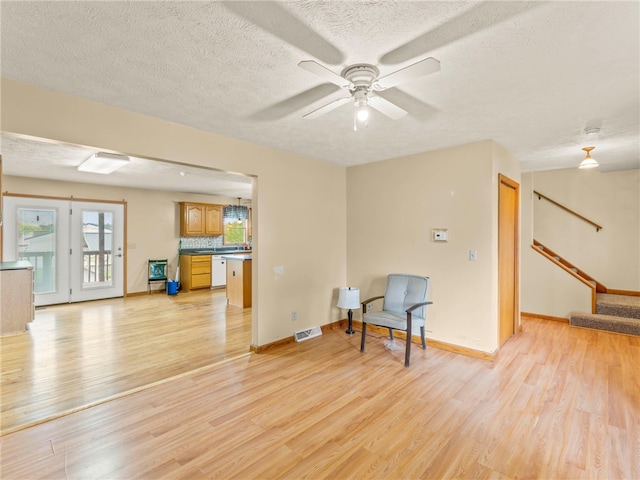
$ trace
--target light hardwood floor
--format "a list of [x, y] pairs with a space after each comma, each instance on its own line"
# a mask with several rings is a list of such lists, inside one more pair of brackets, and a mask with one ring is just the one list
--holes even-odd
[[565, 323], [542, 320], [524, 320], [522, 332], [506, 342], [494, 363], [436, 349], [413, 349], [410, 368], [403, 367], [403, 350], [391, 352], [383, 347], [383, 338], [369, 338], [367, 353], [359, 353], [359, 332], [350, 338], [339, 328], [304, 343], [283, 345], [260, 354], [242, 357], [110, 402], [4, 436], [1, 440], [3, 478], [211, 479], [216, 478], [440, 479], [445, 478], [640, 479], [640, 338], [571, 327]]
[[54, 306], [37, 310], [30, 332], [1, 338], [1, 382], [0, 386], [1, 432], [5, 433], [135, 390], [147, 385], [240, 355], [249, 353], [251, 338], [251, 310], [226, 305], [225, 290], [203, 290], [170, 296], [158, 294]]

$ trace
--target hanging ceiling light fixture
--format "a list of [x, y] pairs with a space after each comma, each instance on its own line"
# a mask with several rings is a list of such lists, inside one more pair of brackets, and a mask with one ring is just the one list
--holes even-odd
[[238, 199], [238, 205], [229, 205], [225, 206], [223, 214], [224, 218], [234, 220], [239, 223], [242, 223], [243, 221], [248, 219], [248, 207], [240, 205], [241, 197], [237, 197]]
[[599, 165], [597, 161], [591, 157], [590, 152], [596, 148], [591, 146], [589, 147], [585, 147], [581, 149], [586, 152], [586, 156], [580, 164], [578, 168], [583, 169], [588, 169], [598, 167]]

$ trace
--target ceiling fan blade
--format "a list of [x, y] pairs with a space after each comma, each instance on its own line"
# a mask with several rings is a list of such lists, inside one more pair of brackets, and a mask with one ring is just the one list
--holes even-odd
[[395, 120], [399, 119], [405, 116], [408, 112], [393, 103], [379, 96], [369, 96], [369, 105], [387, 116]]
[[307, 61], [303, 61], [299, 62], [298, 66], [322, 78], [327, 81], [339, 86], [343, 88], [351, 88], [354, 86], [351, 82], [316, 62], [311, 60]]
[[432, 57], [427, 58], [422, 60], [404, 68], [377, 79], [374, 85], [374, 90], [382, 90], [393, 87], [401, 83], [413, 80], [440, 71], [440, 62]]
[[323, 106], [304, 115], [303, 118], [308, 119], [313, 119], [318, 117], [342, 105], [351, 101], [353, 97], [349, 96], [350, 97], [345, 97], [337, 99], [330, 103]]

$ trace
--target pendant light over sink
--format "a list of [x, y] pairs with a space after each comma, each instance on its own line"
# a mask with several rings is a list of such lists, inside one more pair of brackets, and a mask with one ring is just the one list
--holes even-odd
[[229, 219], [237, 221], [238, 223], [242, 223], [243, 221], [248, 219], [248, 207], [240, 205], [241, 197], [238, 197], [238, 205], [228, 205], [224, 207], [223, 215], [225, 219]]

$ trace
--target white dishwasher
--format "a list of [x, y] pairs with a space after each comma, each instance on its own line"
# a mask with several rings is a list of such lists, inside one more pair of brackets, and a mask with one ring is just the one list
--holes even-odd
[[226, 286], [226, 260], [219, 255], [212, 255], [211, 258], [212, 265], [211, 266], [211, 276], [212, 282], [211, 287], [217, 287]]

